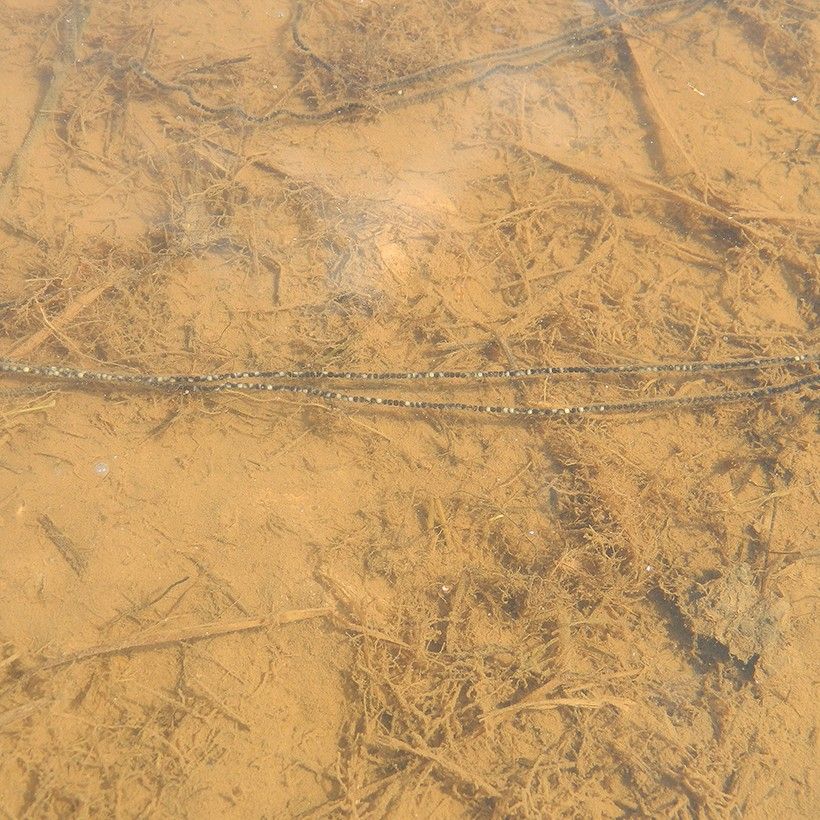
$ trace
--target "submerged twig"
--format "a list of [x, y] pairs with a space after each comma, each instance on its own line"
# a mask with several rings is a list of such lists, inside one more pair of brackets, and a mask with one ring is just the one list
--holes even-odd
[[46, 670], [65, 666], [78, 662], [105, 656], [128, 654], [138, 651], [154, 650], [185, 643], [209, 639], [242, 632], [258, 631], [273, 627], [329, 616], [334, 612], [331, 607], [320, 607], [285, 611], [271, 618], [251, 618], [233, 622], [204, 624], [147, 638], [130, 640], [114, 644], [96, 646], [75, 652], [45, 663], [39, 668]]

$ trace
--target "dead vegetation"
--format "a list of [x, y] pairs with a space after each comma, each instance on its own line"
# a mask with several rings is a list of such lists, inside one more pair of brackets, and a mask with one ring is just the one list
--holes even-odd
[[[133, 460], [172, 497], [174, 479], [205, 484], [226, 464], [227, 511], [212, 497], [160, 499], [136, 513], [126, 495], [97, 499], [80, 484], [67, 489], [138, 538], [135, 554], [159, 538], [163, 581], [134, 601], [131, 576], [102, 577], [87, 508], [79, 504], [69, 537], [49, 516], [59, 464], [21, 501], [30, 460], [47, 450], [45, 422], [69, 400], [43, 392], [1, 396], [0, 441], [13, 483], [0, 489], [4, 527], [36, 510], [43, 532], [79, 587], [43, 593], [50, 563], [21, 599], [7, 586], [3, 606], [42, 608], [48, 619], [78, 598], [76, 619], [97, 635], [36, 643], [22, 625], [0, 628], [0, 794], [19, 816], [178, 814], [193, 810], [256, 813], [278, 793], [280, 816], [733, 816], [777, 797], [797, 817], [817, 798], [804, 716], [817, 711], [806, 681], [816, 659], [799, 657], [815, 604], [800, 573], [814, 555], [816, 445], [807, 396], [679, 418], [532, 426], [394, 414], [383, 417], [235, 398], [187, 404], [113, 397], [78, 430], [142, 429]], [[473, 368], [483, 365], [723, 358], [804, 350], [816, 342], [815, 197], [801, 112], [815, 97], [808, 9], [778, 2], [675, 3], [603, 26], [598, 17], [625, 9], [603, 2], [580, 21], [558, 3], [332, 3], [296, 4], [290, 18], [255, 23], [267, 38], [220, 53], [181, 52], [169, 36], [183, 23], [152, 4], [91, 4], [78, 63], [62, 64], [76, 30], [24, 18], [58, 66], [35, 117], [9, 161], [0, 193], [0, 227], [9, 254], [0, 274], [3, 356], [157, 372], [243, 367]], [[652, 394], [654, 382], [630, 380], [457, 386], [458, 400], [592, 401]], [[783, 110], [742, 150], [726, 139], [711, 96], [733, 101], [719, 75], [729, 67], [734, 81], [783, 97]], [[314, 120], [254, 125], [247, 115], [275, 108], [322, 115]], [[272, 775], [257, 796], [236, 782], [253, 766]], [[186, 517], [199, 517], [218, 542], [194, 545]], [[308, 732], [324, 708], [336, 722], [312, 747]], [[694, 61], [717, 54], [707, 97]], [[290, 705], [269, 705], [287, 685], [299, 691]], [[772, 163], [788, 199], [759, 170]], [[233, 105], [247, 116], [215, 116], [207, 109]], [[161, 84], [128, 68], [131, 59], [147, 66]], [[793, 109], [784, 102], [797, 80], [804, 90]], [[289, 733], [297, 739], [273, 751], [264, 744]], [[306, 473], [315, 477], [309, 491], [293, 489]], [[312, 498], [316, 529], [301, 513]], [[424, 157], [400, 149], [417, 138]], [[318, 702], [301, 718], [293, 702]]]

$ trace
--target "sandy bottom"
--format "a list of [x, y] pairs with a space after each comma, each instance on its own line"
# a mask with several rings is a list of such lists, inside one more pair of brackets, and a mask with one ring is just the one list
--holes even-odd
[[[813, 817], [818, 810], [818, 453], [812, 388], [757, 402], [637, 414], [545, 420], [345, 405], [296, 395], [178, 394], [2, 376], [0, 380], [0, 815], [11, 817]], [[818, 183], [813, 144], [817, 27], [808, 0], [623, 3], [544, 0], [182, 2], [6, 0], [0, 11], [0, 357], [140, 374], [316, 367], [344, 370], [438, 370], [727, 359], [817, 350]], [[780, 384], [817, 369], [812, 365], [758, 372], [356, 385], [369, 396], [533, 406], [632, 401]]]

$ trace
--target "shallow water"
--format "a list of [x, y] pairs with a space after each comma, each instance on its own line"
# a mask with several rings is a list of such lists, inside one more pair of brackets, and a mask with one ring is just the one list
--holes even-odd
[[[0, 371], [0, 803], [8, 816], [462, 817], [811, 816], [817, 803], [816, 728], [818, 533], [816, 394], [818, 217], [814, 130], [817, 24], [806, 1], [635, 3], [460, 0], [179, 3], [8, 0], [0, 10], [0, 361], [73, 368], [73, 379]], [[501, 408], [606, 408], [605, 413], [539, 418], [341, 401], [298, 392], [172, 390], [154, 376], [290, 370], [424, 372], [730, 361], [805, 354], [809, 360], [763, 368], [442, 379], [271, 379], [275, 383], [382, 399]], [[149, 378], [132, 384], [89, 377], [96, 372]]]

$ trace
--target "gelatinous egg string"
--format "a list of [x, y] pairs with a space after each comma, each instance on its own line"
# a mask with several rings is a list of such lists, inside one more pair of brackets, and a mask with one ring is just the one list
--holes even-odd
[[647, 374], [710, 373], [744, 370], [761, 370], [820, 362], [820, 353], [805, 353], [791, 356], [748, 358], [715, 362], [688, 362], [645, 364], [550, 366], [506, 370], [442, 371], [342, 371], [318, 370], [238, 371], [225, 373], [176, 375], [131, 374], [70, 368], [57, 365], [39, 365], [0, 359], [0, 373], [34, 377], [85, 385], [110, 384], [171, 392], [204, 393], [243, 391], [298, 394], [333, 401], [431, 411], [483, 413], [487, 414], [547, 417], [588, 414], [604, 415], [765, 400], [780, 395], [802, 391], [820, 384], [820, 374], [813, 373], [783, 384], [710, 393], [611, 403], [595, 401], [553, 407], [484, 405], [450, 401], [433, 401], [360, 395], [304, 384], [308, 380], [339, 381], [466, 380], [515, 379], [550, 376]]
[[[233, 118], [254, 125], [268, 125], [283, 121], [318, 123], [351, 115], [428, 102], [446, 93], [472, 86], [498, 74], [529, 69], [567, 55], [577, 56], [587, 48], [593, 48], [609, 36], [618, 23], [640, 19], [649, 22], [663, 11], [693, 9], [703, 4], [703, 0], [667, 0], [627, 12], [614, 12], [605, 18], [540, 41], [456, 60], [407, 75], [384, 80], [369, 88], [374, 100], [348, 99], [323, 110], [297, 110], [276, 106], [260, 113], [253, 113], [234, 103], [219, 105], [211, 104], [199, 98], [191, 86], [172, 80], [163, 79], [149, 69], [141, 60], [131, 58], [117, 68], [131, 72], [145, 84], [165, 94], [181, 93], [190, 107], [205, 116]], [[297, 1], [291, 31], [295, 46], [317, 66], [334, 75], [345, 74], [343, 67], [334, 65], [314, 52], [304, 41], [299, 28], [303, 12], [302, 4]], [[442, 84], [424, 89], [424, 85], [439, 78]]]

